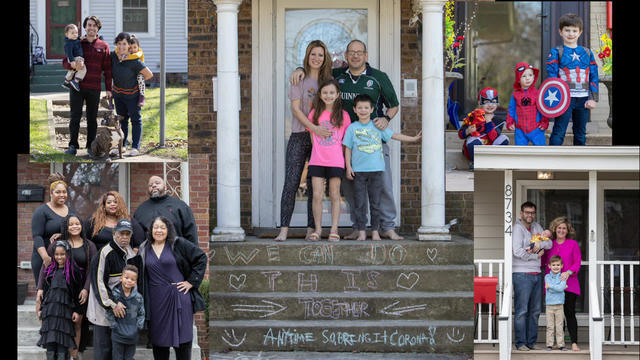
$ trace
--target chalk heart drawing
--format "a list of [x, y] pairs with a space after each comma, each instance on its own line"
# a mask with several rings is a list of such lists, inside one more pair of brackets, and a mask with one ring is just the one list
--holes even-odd
[[216, 252], [215, 249], [210, 249], [209, 254], [209, 259], [212, 259], [215, 255]]
[[410, 290], [416, 285], [419, 280], [419, 276], [417, 273], [413, 272], [407, 274], [403, 272], [398, 276], [396, 284], [397, 286], [398, 287], [403, 289]]
[[438, 250], [437, 248], [427, 248], [426, 251], [427, 256], [431, 261], [435, 263], [435, 260], [437, 256]]
[[229, 279], [229, 286], [236, 290], [239, 290], [245, 287], [245, 284], [247, 276], [246, 274], [242, 274], [238, 276], [234, 274], [230, 274]]
[[447, 333], [447, 337], [450, 341], [455, 343], [459, 343], [463, 341], [465, 336], [464, 332], [461, 333], [459, 329], [453, 328], [452, 328], [450, 333]]
[[222, 340], [226, 342], [229, 345], [233, 347], [237, 347], [241, 345], [246, 339], [247, 333], [246, 335], [246, 331], [241, 339], [237, 339], [239, 338], [237, 337], [234, 329], [231, 329], [231, 333], [229, 333], [229, 330], [224, 330], [225, 335], [221, 336]]

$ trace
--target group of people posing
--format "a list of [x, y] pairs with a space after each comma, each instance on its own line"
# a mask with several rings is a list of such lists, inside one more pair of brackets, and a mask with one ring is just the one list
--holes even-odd
[[167, 194], [163, 178], [151, 176], [148, 183], [149, 198], [138, 207], [133, 216], [129, 216], [125, 201], [117, 191], [108, 191], [101, 197], [96, 211], [85, 221], [67, 204], [68, 188], [61, 175], [55, 174], [50, 177], [50, 200], [36, 209], [32, 217], [32, 233], [34, 242], [32, 266], [37, 287], [36, 310], [41, 321], [40, 338], [37, 345], [46, 348], [47, 360], [78, 358], [78, 352], [85, 349], [89, 322], [93, 324], [93, 347], [95, 359], [133, 359], [140, 329], [147, 328], [155, 359], [168, 359], [170, 346], [174, 348], [178, 359], [190, 359], [193, 336], [193, 314], [207, 307], [198, 289], [204, 277], [207, 264], [207, 256], [198, 246], [196, 226], [192, 211], [186, 203]]
[[514, 293], [514, 310], [515, 348], [520, 351], [529, 351], [537, 348], [538, 321], [542, 308], [542, 297], [544, 292], [546, 306], [545, 310], [547, 326], [546, 341], [546, 350], [553, 351], [554, 341], [559, 350], [568, 350], [564, 338], [564, 330], [565, 320], [571, 340], [571, 349], [578, 352], [578, 330], [575, 310], [577, 297], [581, 294], [578, 277], [582, 256], [578, 242], [571, 237], [575, 237], [575, 230], [567, 217], [561, 216], [552, 220], [547, 231], [535, 221], [536, 207], [534, 203], [527, 201], [521, 205], [520, 218], [516, 223], [512, 235], [512, 277]]
[[[99, 17], [89, 16], [82, 21], [86, 36], [79, 38], [79, 28], [74, 24], [70, 24], [65, 27], [65, 57], [62, 65], [68, 70], [63, 86], [70, 89], [70, 139], [66, 154], [75, 155], [80, 147], [78, 140], [83, 104], [86, 104], [87, 134], [86, 149], [92, 158], [91, 144], [96, 137], [98, 108], [100, 100], [101, 82], [103, 77], [107, 98], [115, 100], [115, 108], [124, 137], [123, 146], [128, 147], [129, 118], [132, 126], [131, 149], [127, 156], [139, 156], [142, 131], [141, 107], [145, 104], [145, 82], [154, 76], [144, 62], [144, 55], [140, 47], [139, 39], [134, 35], [124, 32], [117, 35], [114, 42], [116, 47], [114, 51], [110, 51], [109, 45], [99, 37], [98, 33], [102, 26]], [[116, 149], [111, 155], [118, 154]]]
[[308, 215], [306, 241], [316, 241], [322, 238], [322, 200], [325, 190], [325, 179], [328, 184], [331, 207], [331, 225], [328, 241], [339, 241], [338, 228], [341, 190], [351, 210], [351, 219], [354, 230], [347, 239], [366, 240], [367, 210], [367, 200], [370, 208], [372, 239], [379, 240], [384, 237], [396, 240], [403, 239], [395, 231], [396, 208], [393, 197], [388, 143], [391, 139], [413, 142], [421, 140], [421, 133], [411, 136], [395, 133], [388, 127], [390, 120], [397, 114], [399, 103], [394, 89], [387, 75], [369, 65], [366, 46], [361, 40], [354, 40], [349, 43], [345, 51], [348, 67], [331, 69], [332, 60], [326, 45], [319, 39], [308, 44], [305, 54], [303, 68], [296, 69], [291, 76], [291, 85], [289, 96], [293, 116], [291, 126], [292, 132], [288, 142], [285, 161], [286, 173], [281, 200], [281, 229], [275, 241], [286, 241], [295, 202], [295, 198], [307, 158], [310, 182], [307, 211]]
[[[537, 108], [539, 92], [535, 85], [539, 76], [539, 70], [526, 62], [519, 62], [514, 69], [515, 77], [514, 90], [508, 104], [506, 120], [498, 121], [493, 117], [498, 105], [498, 94], [495, 89], [488, 87], [480, 91], [478, 98], [479, 108], [468, 115], [464, 120], [458, 132], [460, 138], [465, 140], [463, 144], [463, 153], [471, 162], [470, 166], [473, 170], [474, 154], [474, 147], [481, 145], [509, 145], [509, 139], [501, 133], [504, 127], [514, 131], [515, 145], [546, 145], [545, 132], [549, 125], [549, 118], [545, 117]], [[598, 67], [593, 54], [590, 50], [577, 44], [583, 29], [583, 20], [576, 14], [565, 14], [559, 20], [559, 32], [563, 41], [562, 45], [552, 48], [547, 58], [546, 69], [549, 78], [562, 78], [569, 86], [571, 100], [568, 109], [562, 114], [554, 119], [554, 124], [549, 141], [549, 145], [562, 145], [564, 140], [569, 121], [573, 121], [573, 145], [586, 145], [586, 128], [590, 110], [595, 108], [599, 98], [598, 81]]]

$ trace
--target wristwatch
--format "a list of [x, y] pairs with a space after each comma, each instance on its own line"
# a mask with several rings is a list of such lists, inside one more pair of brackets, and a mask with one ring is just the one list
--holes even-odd
[[387, 115], [386, 114], [382, 116], [388, 120], [386, 121], [390, 121], [392, 119]]

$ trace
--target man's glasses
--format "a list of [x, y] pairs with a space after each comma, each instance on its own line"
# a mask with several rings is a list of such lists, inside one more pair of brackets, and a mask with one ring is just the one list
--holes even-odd
[[524, 211], [522, 212], [526, 215], [535, 215], [535, 211]]

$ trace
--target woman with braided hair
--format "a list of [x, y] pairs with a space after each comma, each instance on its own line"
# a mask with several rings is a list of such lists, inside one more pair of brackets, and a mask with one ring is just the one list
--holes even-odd
[[87, 236], [95, 245], [98, 251], [113, 239], [113, 230], [119, 220], [124, 219], [131, 220], [133, 231], [131, 241], [131, 245], [133, 249], [137, 249], [140, 244], [144, 241], [145, 237], [144, 231], [138, 221], [130, 217], [124, 200], [120, 194], [116, 191], [111, 190], [106, 192], [100, 199], [97, 209], [85, 223], [85, 227]]
[[68, 197], [67, 190], [67, 185], [62, 174], [57, 173], [49, 176], [49, 189], [50, 197], [49, 201], [36, 208], [32, 216], [32, 237], [34, 243], [31, 264], [36, 284], [38, 283], [40, 270], [43, 264], [47, 266], [51, 263], [52, 259], [47, 249], [51, 243], [56, 241], [60, 236], [60, 230], [64, 219], [68, 214], [75, 213], [66, 203]]

